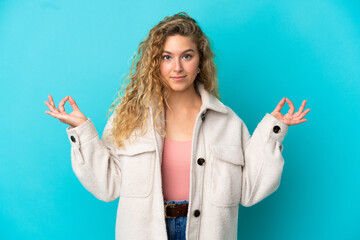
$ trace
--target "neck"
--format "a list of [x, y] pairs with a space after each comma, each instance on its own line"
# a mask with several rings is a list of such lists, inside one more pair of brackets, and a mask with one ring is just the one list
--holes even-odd
[[200, 108], [201, 106], [201, 97], [199, 96], [195, 90], [194, 86], [189, 88], [185, 91], [179, 92], [177, 92], [170, 90], [169, 98], [168, 99], [168, 103], [170, 107], [173, 111], [177, 111], [182, 110], [194, 108]]

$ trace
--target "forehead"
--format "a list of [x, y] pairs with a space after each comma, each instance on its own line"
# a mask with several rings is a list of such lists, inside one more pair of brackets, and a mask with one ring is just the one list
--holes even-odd
[[168, 36], [165, 41], [163, 50], [166, 51], [174, 53], [180, 53], [184, 51], [185, 50], [192, 49], [196, 52], [197, 48], [196, 44], [191, 37], [183, 36], [179, 35], [175, 35], [173, 36]]

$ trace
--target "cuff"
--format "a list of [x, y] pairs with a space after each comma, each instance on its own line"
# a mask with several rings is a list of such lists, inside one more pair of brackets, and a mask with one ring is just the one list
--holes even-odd
[[68, 135], [68, 139], [69, 139], [72, 146], [79, 146], [94, 138], [98, 136], [98, 134], [95, 127], [90, 118], [88, 118], [85, 122], [80, 125], [76, 127], [74, 127], [70, 126], [66, 128], [66, 131]]
[[267, 112], [263, 120], [268, 130], [266, 131], [270, 131], [269, 136], [270, 134], [270, 138], [275, 140], [281, 143], [283, 142], [284, 138], [286, 135], [287, 134], [289, 125], [286, 124], [272, 115], [268, 113]]

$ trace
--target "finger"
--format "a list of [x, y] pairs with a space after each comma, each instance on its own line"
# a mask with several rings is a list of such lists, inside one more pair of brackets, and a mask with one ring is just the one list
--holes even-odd
[[48, 111], [46, 111], [44, 112], [54, 117], [55, 118], [60, 119], [57, 113], [52, 112]]
[[302, 113], [302, 112], [305, 107], [306, 101], [308, 100], [304, 100], [302, 103], [302, 104], [299, 109], [294, 115], [294, 117], [296, 117], [300, 114]]
[[52, 106], [49, 102], [45, 101], [44, 102], [53, 113], [57, 113], [58, 112], [57, 109]]
[[69, 97], [69, 102], [71, 106], [73, 109], [74, 110], [79, 110], [80, 111], [76, 103], [72, 97], [70, 95]]
[[307, 119], [297, 120], [292, 119], [288, 125], [296, 125], [307, 121]]
[[292, 115], [294, 112], [295, 108], [293, 104], [290, 99], [286, 98], [286, 100], [288, 103], [290, 108], [288, 112], [288, 114]]
[[55, 105], [53, 99], [51, 95], [48, 95], [49, 101], [52, 106], [55, 107]]
[[48, 102], [46, 101], [43, 102], [48, 106], [51, 111], [55, 113], [59, 113], [58, 109], [57, 109]]
[[295, 124], [299, 124], [307, 121], [307, 119], [303, 119], [296, 122], [298, 123]]
[[60, 111], [61, 112], [65, 112], [65, 110], [64, 106], [66, 102], [69, 97], [70, 96], [66, 96], [66, 97], [62, 99], [58, 106], [58, 107]]
[[298, 119], [302, 119], [310, 110], [311, 109], [308, 109], [306, 110], [297, 117]]
[[274, 111], [275, 112], [280, 112], [285, 103], [285, 98], [286, 100], [285, 96], [278, 104]]

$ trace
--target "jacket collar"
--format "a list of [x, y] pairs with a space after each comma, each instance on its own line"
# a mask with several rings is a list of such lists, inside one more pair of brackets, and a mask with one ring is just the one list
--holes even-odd
[[[203, 83], [198, 82], [195, 86], [196, 91], [200, 94], [202, 102], [202, 106], [201, 107], [200, 112], [205, 112], [209, 109], [217, 112], [224, 113], [224, 114], [228, 112], [228, 110], [226, 106], [218, 99], [206, 90]], [[156, 101], [153, 97], [152, 102], [152, 104], [150, 104], [149, 109], [153, 120], [156, 115], [156, 111], [154, 111], [153, 106], [157, 105]], [[165, 121], [164, 120], [164, 110], [158, 120], [161, 122]]]
[[210, 109], [217, 112], [223, 113], [227, 113], [228, 111], [228, 110], [224, 104], [214, 96], [205, 89], [203, 84], [202, 83], [198, 83], [196, 86], [199, 93], [201, 97], [202, 103], [201, 110], [205, 110]]

